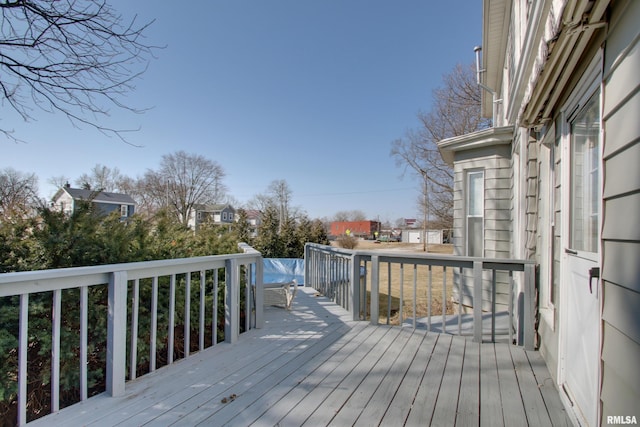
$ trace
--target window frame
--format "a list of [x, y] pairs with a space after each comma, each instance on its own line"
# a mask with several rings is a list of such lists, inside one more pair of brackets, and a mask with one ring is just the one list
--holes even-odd
[[[484, 257], [485, 249], [485, 226], [484, 222], [485, 218], [485, 178], [486, 176], [484, 168], [477, 168], [473, 169], [469, 169], [465, 171], [465, 185], [466, 191], [464, 216], [466, 241], [465, 242], [465, 254], [468, 256]], [[480, 247], [479, 254], [471, 253], [471, 241], [470, 228], [469, 226], [471, 218], [480, 218], [481, 230]], [[471, 201], [471, 197], [477, 193], [471, 189], [471, 177], [480, 175], [481, 177], [479, 182], [482, 184], [480, 206], [475, 210], [480, 212], [480, 214], [470, 214]], [[477, 203], [475, 201], [473, 205], [477, 207]]]

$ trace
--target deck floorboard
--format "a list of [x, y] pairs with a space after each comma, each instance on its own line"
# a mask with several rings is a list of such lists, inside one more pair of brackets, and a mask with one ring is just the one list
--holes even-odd
[[265, 328], [247, 332], [233, 345], [222, 343], [127, 383], [125, 396], [114, 398], [102, 394], [30, 423], [34, 426], [76, 425], [97, 426], [164, 426], [173, 425], [240, 426], [407, 425], [455, 425], [459, 426], [500, 425], [571, 425], [550, 376], [539, 354], [503, 343], [473, 343], [470, 337], [451, 336], [408, 327], [377, 326], [351, 320], [347, 312], [308, 288], [300, 288], [291, 311], [271, 308], [265, 310]]

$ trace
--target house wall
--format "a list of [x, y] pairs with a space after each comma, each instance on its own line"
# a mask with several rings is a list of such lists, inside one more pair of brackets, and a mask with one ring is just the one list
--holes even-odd
[[561, 235], [561, 207], [562, 193], [561, 178], [562, 152], [556, 126], [553, 125], [547, 128], [542, 140], [538, 144], [538, 160], [537, 165], [538, 173], [537, 188], [538, 192], [537, 239], [537, 249], [534, 257], [539, 267], [537, 279], [539, 292], [538, 304], [539, 312], [538, 327], [539, 349], [545, 360], [553, 378], [557, 382], [559, 346], [558, 314], [559, 290], [561, 285], [560, 266], [562, 254]]
[[[94, 202], [98, 211], [104, 215], [108, 215], [115, 211], [119, 213], [121, 212], [121, 204], [106, 203]], [[127, 212], [127, 217], [132, 216], [133, 212], [133, 206], [129, 205]]]
[[[478, 149], [455, 152], [454, 166], [454, 254], [459, 255], [466, 255], [465, 194], [466, 194], [465, 183], [467, 171], [484, 169], [484, 247], [483, 256], [491, 258], [510, 258], [511, 222], [509, 216], [509, 209], [511, 197], [511, 154], [509, 145], [499, 145]], [[471, 307], [473, 291], [473, 279], [471, 271], [464, 271], [462, 275], [455, 270], [453, 298], [456, 302], [462, 300], [463, 305]], [[497, 289], [496, 294], [497, 310], [505, 310], [508, 306], [508, 274], [499, 272], [496, 283]], [[483, 288], [483, 310], [491, 310], [491, 272], [486, 271], [484, 275]], [[458, 290], [462, 288], [462, 296]]]
[[219, 211], [212, 213], [213, 223], [233, 223], [235, 215], [235, 210], [229, 207], [225, 207]]
[[603, 117], [605, 132], [603, 161], [604, 167], [602, 250], [603, 332], [601, 401], [602, 407], [602, 424], [606, 424], [607, 416], [632, 415], [639, 416], [638, 407], [640, 400], [640, 370], [637, 365], [640, 360], [640, 224], [640, 55], [640, 2], [633, 0], [612, 2], [611, 20], [605, 48]]
[[[424, 234], [424, 230], [402, 230], [402, 241], [409, 243], [420, 243], [423, 241], [422, 237]], [[443, 230], [427, 230], [427, 244], [443, 244]]]
[[74, 203], [73, 199], [69, 194], [65, 192], [60, 192], [62, 193], [58, 199], [56, 200], [54, 208], [68, 214], [72, 213], [74, 209]]
[[330, 230], [330, 234], [334, 236], [345, 235], [348, 229], [352, 235], [358, 236], [373, 237], [373, 233], [380, 230], [380, 223], [376, 221], [336, 221], [331, 223]]

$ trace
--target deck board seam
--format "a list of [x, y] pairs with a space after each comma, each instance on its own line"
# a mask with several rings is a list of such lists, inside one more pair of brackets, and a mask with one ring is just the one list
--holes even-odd
[[[277, 382], [264, 389], [254, 397], [252, 402], [247, 405], [242, 411], [238, 412], [226, 420], [227, 423], [239, 423], [246, 425], [259, 419], [268, 409], [262, 408], [267, 402], [272, 405], [271, 400], [274, 400], [273, 391], [284, 383], [286, 387], [294, 387], [294, 384], [300, 384], [314, 372], [320, 365], [336, 355], [348, 343], [344, 342], [346, 336], [355, 331], [360, 333], [365, 329], [363, 325], [361, 328], [353, 328], [346, 334], [336, 340], [329, 346], [320, 348], [318, 352], [314, 354], [310, 353], [304, 356], [309, 358], [304, 364], [296, 363], [299, 366], [287, 373], [286, 367], [280, 367], [279, 372], [284, 371], [285, 375]], [[250, 390], [247, 394], [239, 397], [243, 398], [248, 397], [254, 390]], [[255, 417], [253, 420], [248, 417]], [[275, 396], [280, 396], [276, 392]]]
[[[248, 382], [254, 385], [259, 384], [268, 379], [279, 371], [298, 356], [303, 355], [311, 348], [320, 346], [321, 350], [325, 339], [330, 340], [335, 336], [338, 339], [351, 329], [348, 325], [344, 325], [334, 324], [338, 327], [329, 335], [321, 336], [308, 347], [306, 343], [313, 337], [309, 338], [288, 349], [282, 353], [273, 352], [270, 359], [259, 367], [254, 367], [252, 371], [245, 371], [243, 378], [238, 378], [228, 382], [227, 386], [222, 392], [210, 397], [199, 405], [197, 410], [175, 420], [174, 423], [182, 423], [187, 422], [190, 424], [202, 422], [215, 414], [222, 418], [220, 412], [231, 406], [237, 406], [238, 402], [235, 401], [230, 404], [225, 404], [221, 402], [224, 397], [234, 395], [241, 397], [247, 394], [248, 386], [242, 386], [243, 382]], [[210, 410], [208, 414], [201, 414], [206, 410]], [[204, 417], [202, 419], [196, 418], [199, 414]], [[298, 350], [304, 350], [297, 354]], [[343, 329], [345, 333], [339, 332]]]

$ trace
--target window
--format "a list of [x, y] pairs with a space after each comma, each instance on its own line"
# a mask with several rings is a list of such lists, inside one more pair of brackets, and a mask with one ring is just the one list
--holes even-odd
[[124, 204], [120, 206], [121, 212], [121, 217], [127, 217], [128, 215], [128, 205], [124, 205]]
[[467, 255], [480, 257], [483, 256], [484, 226], [484, 171], [471, 171], [467, 173], [466, 223], [467, 235]]
[[599, 93], [596, 93], [570, 123], [571, 141], [571, 170], [570, 247], [575, 250], [598, 254], [598, 230], [600, 207], [599, 166], [600, 162], [599, 145], [600, 122], [599, 109]]

